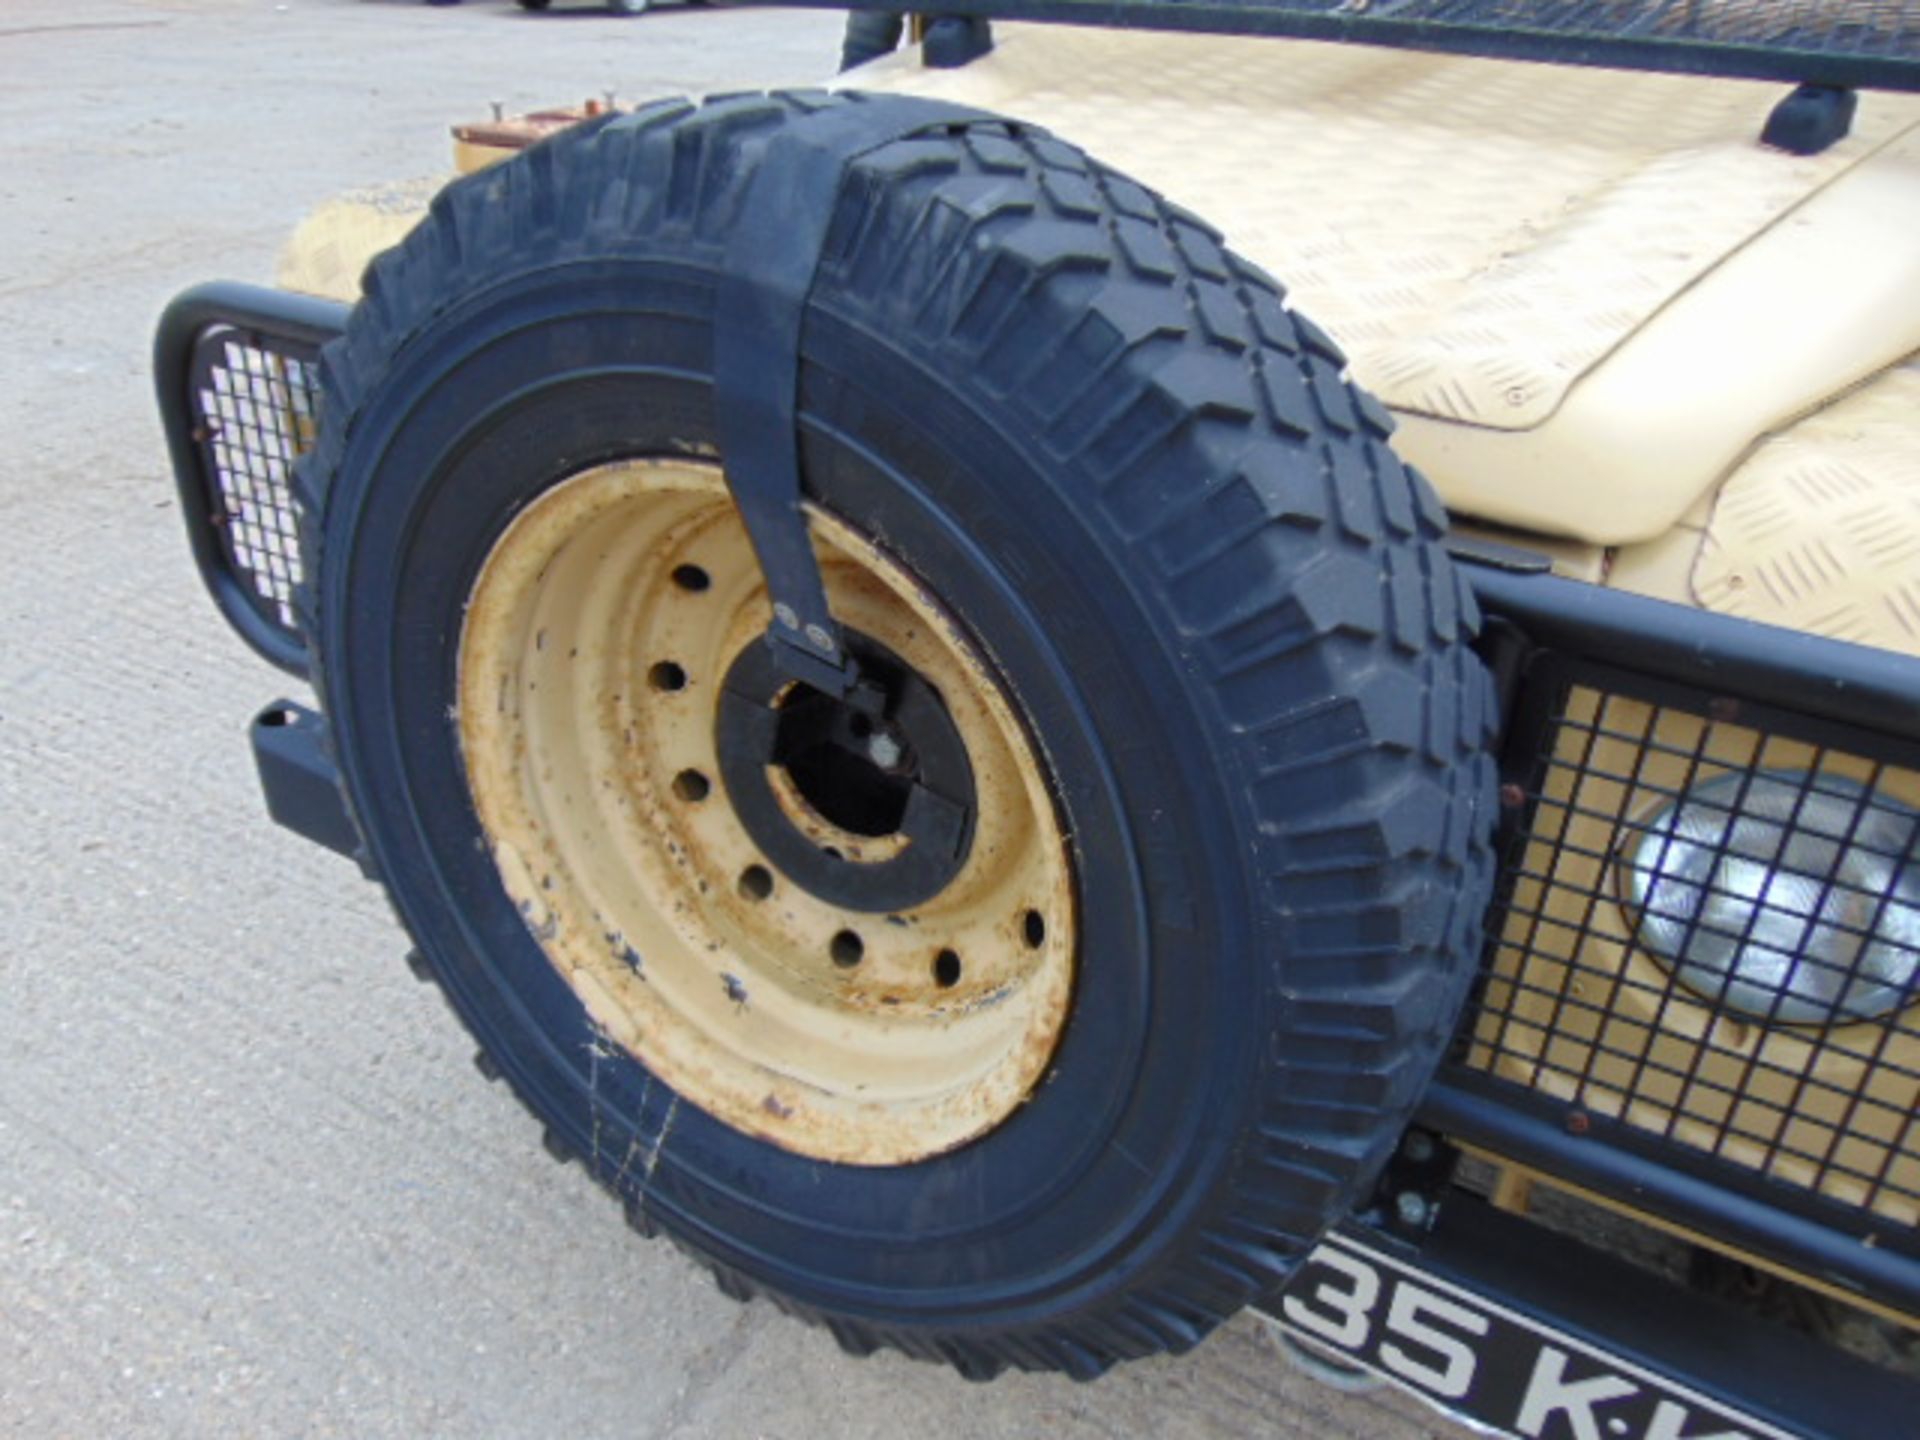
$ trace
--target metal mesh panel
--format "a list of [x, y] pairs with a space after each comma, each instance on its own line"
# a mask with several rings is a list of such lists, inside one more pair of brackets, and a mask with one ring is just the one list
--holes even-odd
[[[1569, 64], [1596, 65], [1848, 86], [1920, 89], [1920, 0], [947, 0], [946, 9], [963, 14], [1137, 28], [1293, 36]], [[851, 0], [853, 8], [887, 9], [891, 0]], [[799, 0], [803, 3], [844, 8], [849, 0]]]
[[1910, 57], [1920, 54], [1920, 4], [1912, 0], [1371, 0], [1262, 0], [1277, 7], [1461, 27], [1495, 27], [1571, 38], [1584, 36], [1762, 45], [1770, 49], [1807, 54]]
[[216, 335], [203, 348], [194, 393], [201, 440], [213, 486], [214, 517], [230, 565], [270, 619], [289, 631], [295, 628], [290, 596], [301, 570], [289, 483], [294, 460], [312, 444], [316, 429], [317, 369], [311, 357], [288, 354], [233, 337]]
[[1510, 890], [1492, 919], [1493, 953], [1479, 1007], [1465, 1034], [1464, 1063], [1586, 1112], [1907, 1225], [1920, 1224], [1920, 873], [1920, 774], [1835, 744], [1788, 737], [1770, 722], [1702, 703], [1698, 709], [1571, 683], [1532, 741], [1530, 794], [1506, 796], [1530, 817], [1508, 855]]

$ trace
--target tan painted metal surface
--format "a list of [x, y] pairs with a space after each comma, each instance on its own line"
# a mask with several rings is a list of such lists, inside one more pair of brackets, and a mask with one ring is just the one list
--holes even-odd
[[[1003, 26], [992, 54], [958, 71], [927, 71], [911, 49], [864, 67], [847, 84], [939, 95], [1041, 122], [1189, 206], [1288, 286], [1299, 304], [1349, 349], [1356, 376], [1401, 415], [1397, 447], [1426, 471], [1455, 513], [1598, 547], [1660, 545], [1658, 551], [1626, 556], [1625, 586], [1683, 599], [1671, 534], [1759, 440], [1920, 347], [1920, 98], [1866, 94], [1853, 136], [1819, 157], [1790, 157], [1756, 143], [1778, 86], [1539, 66], [1301, 42]], [[282, 257], [280, 284], [352, 300], [366, 259], [403, 235], [424, 208], [434, 182], [341, 197], [310, 216]], [[1569, 573], [1602, 578], [1581, 561]]]
[[1692, 587], [1692, 570], [1705, 539], [1706, 510], [1691, 511], [1667, 533], [1650, 541], [1609, 549], [1602, 579], [1607, 586], [1691, 607], [1697, 604]]
[[1920, 99], [1866, 95], [1853, 136], [1819, 157], [1788, 157], [1757, 145], [1779, 86], [1516, 64], [1309, 43], [999, 26], [994, 54], [959, 71], [926, 71], [905, 51], [857, 71], [847, 84], [945, 96], [1042, 123], [1191, 208], [1290, 288], [1298, 304], [1346, 346], [1359, 379], [1407, 418], [1399, 441], [1457, 511], [1606, 544], [1663, 533], [1760, 434], [1920, 345], [1920, 254], [1909, 240], [1920, 212], [1920, 167], [1906, 154], [1830, 200], [1821, 193], [1920, 120]]
[[1920, 225], [1920, 139], [1909, 136], [1854, 168], [1679, 294], [1571, 389], [1553, 419], [1530, 431], [1504, 433], [1406, 415], [1398, 439], [1401, 449], [1432, 472], [1451, 506], [1544, 531], [1618, 544], [1648, 541], [1680, 523], [1758, 438], [1898, 360], [1920, 345], [1920, 249], [1910, 242]]
[[358, 301], [362, 274], [373, 257], [400, 242], [425, 213], [434, 194], [447, 183], [445, 177], [433, 176], [363, 188], [329, 199], [309, 212], [282, 247], [276, 265], [274, 283], [281, 288], [348, 302]]
[[1700, 604], [1722, 612], [1920, 655], [1920, 355], [1916, 355], [1841, 400], [1763, 443], [1722, 487], [1691, 580]]
[[[716, 464], [635, 460], [589, 469], [547, 492], [508, 528], [477, 581], [461, 640], [459, 718], [471, 789], [505, 888], [610, 1043], [638, 1055], [681, 1096], [736, 1127], [800, 1153], [847, 1163], [899, 1164], [952, 1148], [998, 1125], [1038, 1083], [1063, 1025], [1073, 977], [1075, 931], [1067, 856], [1042, 768], [1012, 708], [967, 638], [913, 578], [845, 523], [816, 510], [810, 517], [835, 617], [895, 653], [936, 688], [969, 754], [977, 800], [972, 849], [942, 892], [898, 915], [845, 910], [801, 889], [762, 854], [730, 805], [714, 739], [722, 681], [735, 658], [763, 635], [771, 619], [759, 570]], [[789, 783], [782, 792], [799, 829], [857, 862], [885, 859], [899, 846], [840, 829]]]

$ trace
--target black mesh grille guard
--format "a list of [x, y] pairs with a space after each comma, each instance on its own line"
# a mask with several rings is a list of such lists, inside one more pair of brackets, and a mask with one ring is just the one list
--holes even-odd
[[293, 675], [307, 674], [306, 644], [293, 615], [293, 593], [302, 576], [290, 482], [294, 460], [312, 444], [316, 429], [319, 349], [343, 330], [348, 307], [331, 301], [254, 286], [215, 281], [179, 295], [162, 314], [153, 344], [156, 395], [170, 454], [181, 513], [201, 576], [224, 616], [255, 651]]
[[[1336, 40], [1511, 59], [1809, 83], [1841, 87], [1920, 90], [1920, 0], [940, 0], [938, 13], [1143, 29], [1178, 30]], [[798, 0], [832, 8], [899, 10], [898, 0]]]

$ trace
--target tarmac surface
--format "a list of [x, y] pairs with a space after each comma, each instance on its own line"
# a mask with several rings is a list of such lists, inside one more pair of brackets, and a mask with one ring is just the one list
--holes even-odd
[[499, 0], [450, 8], [340, 0], [6, 0], [0, 22], [0, 873], [12, 876], [0, 949], [0, 1436], [685, 1437], [1350, 1437], [1385, 1440], [1462, 1434], [1393, 1392], [1345, 1397], [1289, 1371], [1258, 1321], [1242, 1316], [1189, 1357], [1134, 1364], [1093, 1385], [1018, 1375], [984, 1387], [894, 1356], [857, 1361], [764, 1303], [737, 1306], [670, 1246], [641, 1243], [585, 1175], [547, 1160], [530, 1117], [470, 1066], [471, 1046], [447, 1011], [399, 963], [407, 945], [380, 896], [351, 866], [272, 827], [260, 805], [244, 731], [249, 715], [289, 685], [230, 635], [202, 594], [176, 514], [148, 379], [151, 326], [169, 296], [203, 278], [270, 279], [276, 250], [307, 209], [347, 189], [445, 170], [448, 122], [615, 92], [620, 99], [822, 80], [838, 55], [837, 14], [674, 8], [628, 22], [589, 5], [533, 16]]

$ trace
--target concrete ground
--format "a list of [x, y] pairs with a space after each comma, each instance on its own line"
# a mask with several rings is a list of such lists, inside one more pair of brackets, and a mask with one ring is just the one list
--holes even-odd
[[27, 1436], [899, 1436], [1411, 1437], [1454, 1432], [1402, 1397], [1341, 1397], [1294, 1376], [1245, 1317], [1189, 1357], [1133, 1365], [1094, 1385], [1018, 1376], [985, 1388], [892, 1356], [858, 1362], [764, 1304], [734, 1305], [670, 1247], [640, 1243], [580, 1171], [547, 1161], [530, 1119], [468, 1064], [471, 1048], [447, 1012], [399, 964], [405, 945], [380, 896], [347, 865], [271, 827], [252, 778], [243, 722], [288, 684], [234, 640], [202, 597], [175, 515], [147, 378], [150, 327], [168, 296], [200, 278], [269, 279], [277, 246], [306, 209], [342, 189], [440, 170], [448, 120], [616, 91], [621, 98], [819, 79], [837, 53], [837, 15], [675, 8], [629, 23], [590, 7], [533, 17], [500, 0], [449, 9], [350, 0], [7, 0], [0, 18], [0, 872], [12, 876], [0, 957], [0, 1434]]

